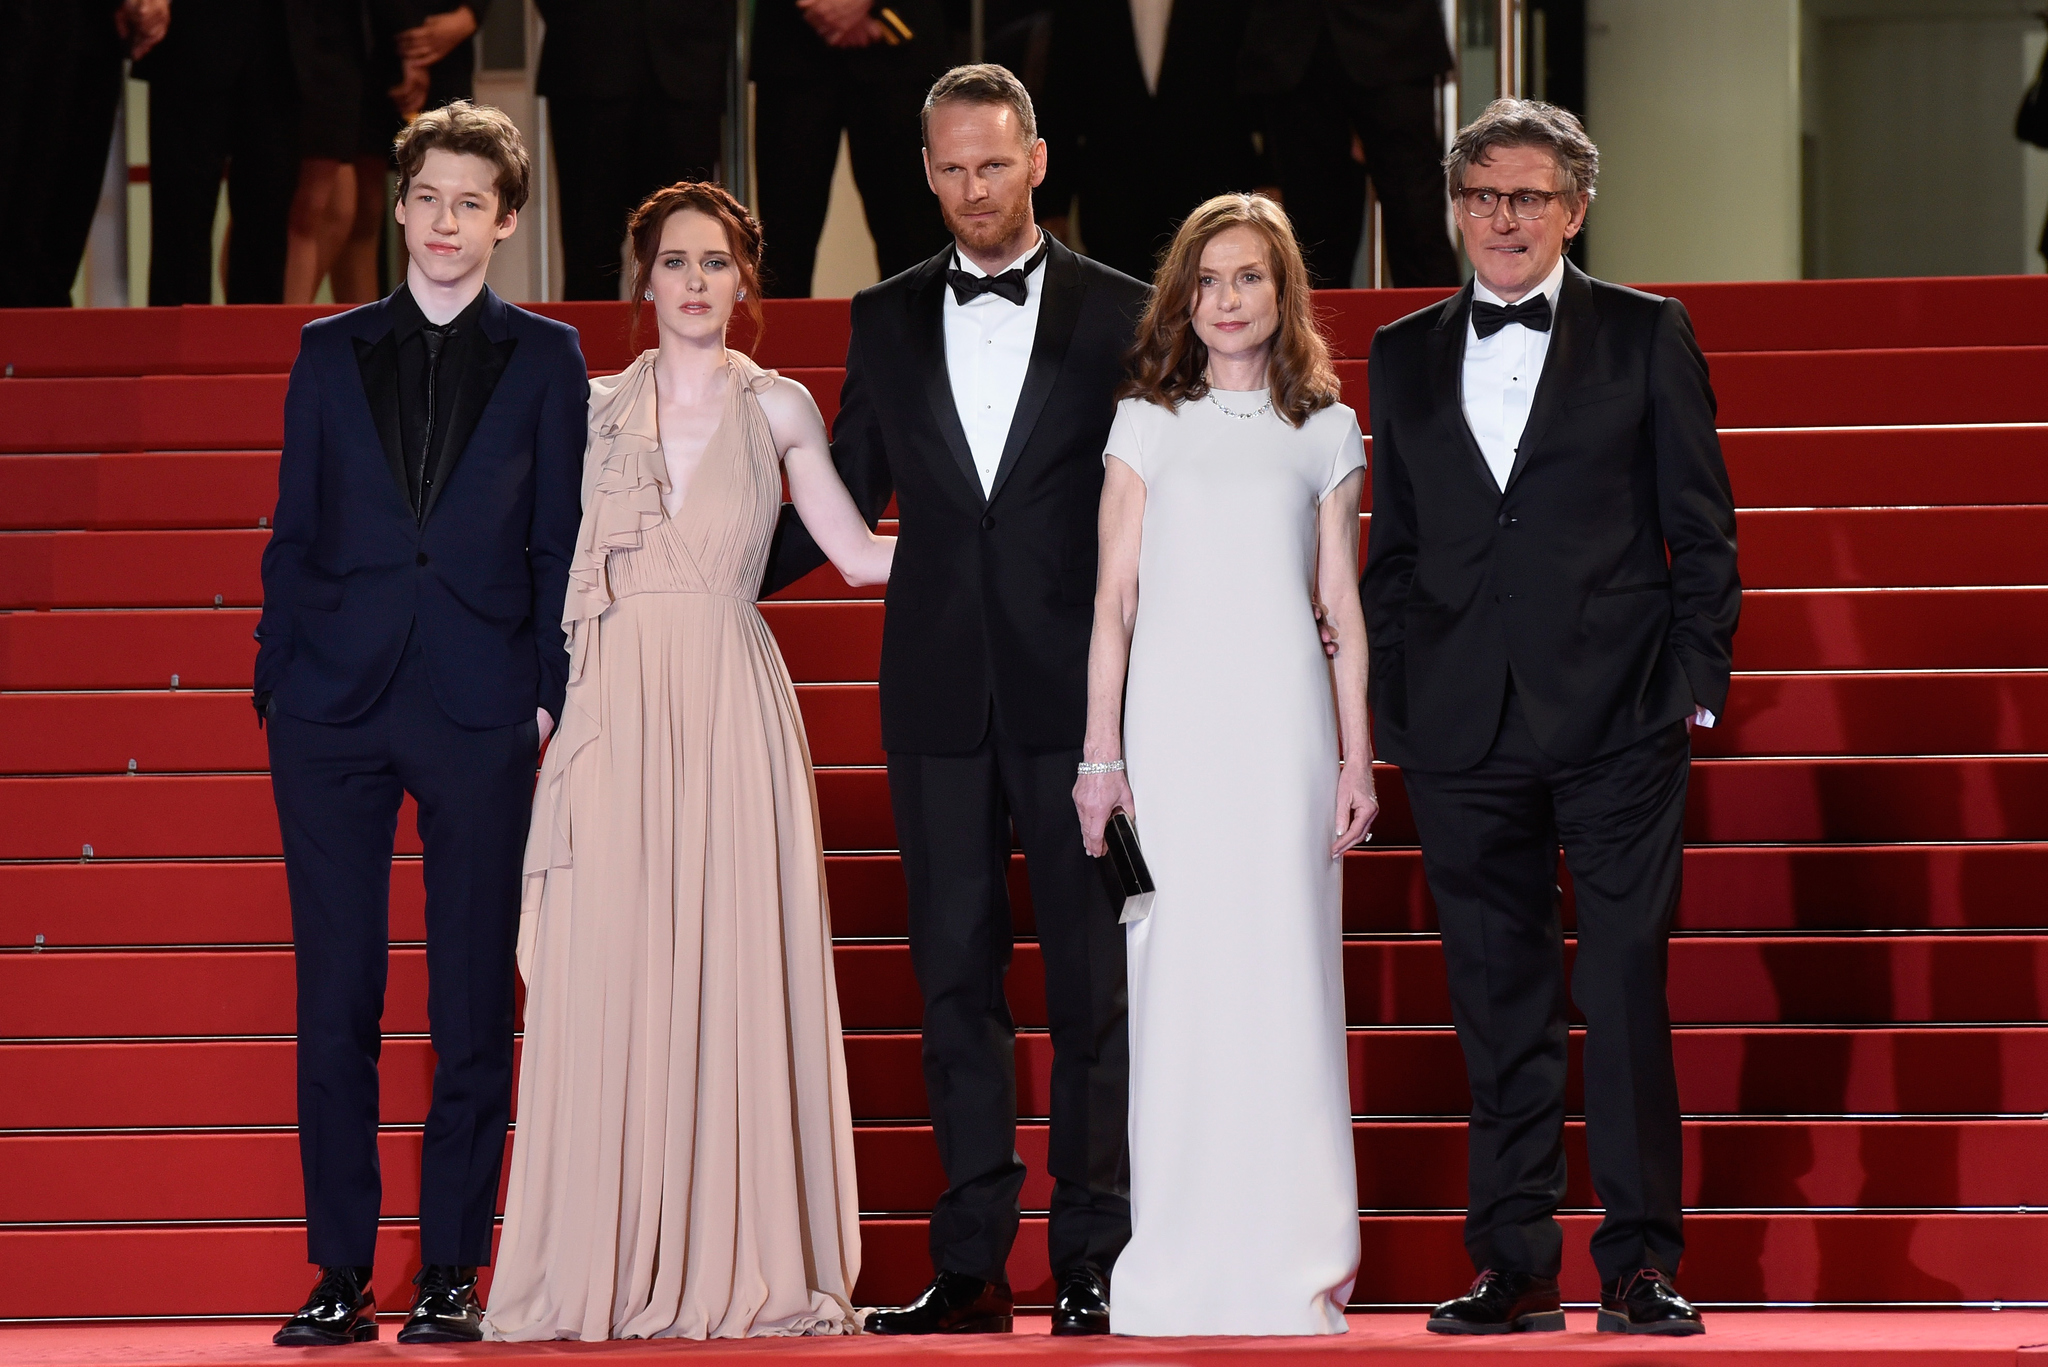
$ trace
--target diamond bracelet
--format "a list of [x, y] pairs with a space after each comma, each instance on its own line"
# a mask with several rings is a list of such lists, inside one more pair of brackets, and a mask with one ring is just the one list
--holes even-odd
[[1125, 771], [1125, 761], [1119, 759], [1106, 762], [1082, 762], [1077, 765], [1077, 774], [1083, 775]]

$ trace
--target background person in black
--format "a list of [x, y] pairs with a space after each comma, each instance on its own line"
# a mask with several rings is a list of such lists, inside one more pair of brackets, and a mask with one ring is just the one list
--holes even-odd
[[[1460, 275], [1445, 223], [1437, 81], [1454, 67], [1440, 0], [1251, 0], [1251, 17], [1239, 63], [1245, 93], [1262, 98], [1268, 158], [1319, 286], [1349, 287], [1363, 227], [1365, 177], [1370, 176], [1383, 208], [1386, 250], [1394, 287], [1457, 286]], [[1364, 168], [1351, 156], [1354, 133], [1364, 147]]]
[[297, 178], [297, 96], [284, 10], [277, 0], [177, 0], [176, 24], [157, 48], [131, 68], [133, 78], [149, 81], [150, 267], [148, 302], [152, 305], [211, 304], [215, 269], [212, 234], [222, 178], [227, 178], [230, 218], [224, 298], [230, 304], [283, 302], [287, 220]]
[[1593, 196], [1598, 154], [1573, 116], [1546, 104], [1504, 99], [1459, 133], [1446, 165], [1476, 280], [1456, 295], [1380, 330], [1370, 356], [1374, 502], [1363, 585], [1378, 750], [1402, 768], [1441, 928], [1454, 1015], [1472, 1094], [1466, 1247], [1481, 1275], [1468, 1294], [1438, 1307], [1428, 1327], [1453, 1334], [1564, 1328], [1557, 1287], [1562, 1235], [1554, 1214], [1565, 1190], [1566, 986], [1555, 882], [1561, 843], [1575, 884], [1577, 950], [1570, 991], [1586, 1020], [1585, 1111], [1592, 1180], [1606, 1211], [1591, 1248], [1602, 1280], [1601, 1330], [1695, 1334], [1701, 1320], [1670, 1285], [1683, 1251], [1680, 1116], [1666, 1000], [1667, 939], [1679, 894], [1690, 719], [1710, 724], [1725, 704], [1739, 603], [1734, 516], [1705, 362], [1681, 304], [1590, 279], [1561, 258]]
[[736, 11], [730, 0], [535, 0], [547, 27], [535, 82], [538, 94], [546, 97], [560, 193], [565, 300], [620, 299], [623, 248], [629, 214], [654, 190], [681, 181], [712, 181], [718, 163]]
[[382, 1194], [377, 1154], [379, 1033], [387, 971], [390, 862], [403, 796], [416, 797], [426, 890], [428, 1012], [437, 1064], [421, 1154], [419, 1291], [400, 1342], [468, 1341], [481, 1337], [475, 1268], [490, 1260], [497, 1190], [512, 1099], [515, 936], [536, 756], [562, 707], [569, 664], [559, 626], [578, 521], [588, 379], [574, 330], [503, 303], [483, 283], [494, 244], [511, 234], [529, 186], [528, 158], [515, 126], [500, 112], [459, 102], [416, 120], [399, 148], [409, 278], [390, 299], [307, 325], [288, 388], [277, 508], [264, 562], [254, 701], [266, 728], [291, 903], [297, 984], [298, 1119], [306, 1188], [308, 1258], [322, 1270], [310, 1299], [275, 1335], [281, 1345], [337, 1344], [377, 1337], [370, 1281]]
[[[938, 0], [756, 0], [751, 51], [752, 78], [756, 86], [756, 157], [760, 219], [775, 250], [766, 285], [777, 297], [809, 297], [818, 243], [823, 230], [842, 131], [847, 135], [852, 170], [884, 280], [929, 257], [946, 239], [946, 230], [925, 189], [919, 165], [919, 112], [930, 84], [951, 62], [952, 32]], [[891, 44], [878, 10], [887, 7], [912, 35]]]
[[1037, 196], [1048, 229], [1065, 239], [1068, 207], [1078, 197], [1080, 236], [1090, 257], [1134, 277], [1151, 278], [1158, 255], [1184, 216], [1216, 194], [1252, 188], [1259, 180], [1249, 108], [1231, 94], [1240, 64], [1247, 0], [1175, 0], [1170, 6], [1129, 0], [1063, 0], [1054, 10], [1048, 59], [1049, 83], [1044, 122], [1049, 151], [1047, 180]]
[[[923, 1044], [926, 1089], [948, 1185], [931, 1218], [934, 1282], [911, 1307], [873, 1312], [865, 1328], [879, 1334], [1008, 1331], [1012, 1299], [1006, 1276], [1025, 1170], [1015, 1151], [1014, 1029], [1002, 988], [1014, 941], [1006, 881], [1013, 827], [1027, 857], [1052, 1043], [1050, 1264], [1059, 1284], [1054, 1333], [1107, 1333], [1109, 1271], [1129, 1236], [1124, 935], [1097, 870], [1085, 854], [1071, 793], [1083, 740], [1104, 446], [1145, 286], [1068, 250], [1034, 226], [1030, 196], [1046, 165], [1028, 93], [1005, 68], [978, 65], [949, 72], [931, 91], [926, 139], [931, 181], [956, 245], [855, 297], [846, 377], [833, 437], [834, 463], [871, 525], [895, 495], [901, 523], [888, 597], [879, 687], [892, 803], [908, 886], [910, 948], [924, 1001]], [[786, 508], [764, 595], [822, 563], [823, 557]], [[967, 374], [949, 367], [949, 350], [994, 353]], [[1009, 327], [1036, 308], [1036, 330], [1020, 338]]]

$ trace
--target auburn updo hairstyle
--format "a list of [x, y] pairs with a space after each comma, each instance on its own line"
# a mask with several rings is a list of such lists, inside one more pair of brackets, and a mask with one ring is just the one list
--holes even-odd
[[766, 326], [761, 300], [761, 266], [763, 239], [760, 224], [735, 197], [717, 183], [682, 181], [653, 192], [632, 214], [628, 221], [634, 264], [628, 323], [629, 342], [638, 336], [644, 298], [654, 269], [665, 222], [676, 213], [693, 210], [717, 220], [723, 227], [746, 296], [738, 305], [751, 321], [756, 344]]
[[1279, 205], [1265, 195], [1234, 193], [1215, 197], [1198, 206], [1179, 227], [1155, 275], [1154, 289], [1127, 357], [1127, 376], [1116, 397], [1138, 397], [1170, 409], [1207, 395], [1209, 351], [1192, 324], [1203, 250], [1211, 239], [1232, 227], [1247, 226], [1264, 239], [1266, 263], [1276, 287], [1278, 320], [1267, 371], [1274, 410], [1296, 428], [1340, 398], [1339, 382], [1313, 310], [1308, 272], [1291, 223]]

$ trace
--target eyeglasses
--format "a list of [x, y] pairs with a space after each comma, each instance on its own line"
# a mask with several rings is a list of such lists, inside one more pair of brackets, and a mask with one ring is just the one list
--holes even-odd
[[1540, 219], [1551, 201], [1563, 197], [1566, 192], [1523, 189], [1509, 191], [1481, 188], [1462, 188], [1456, 193], [1469, 216], [1482, 219], [1495, 217], [1503, 201], [1508, 202], [1514, 217], [1525, 220]]

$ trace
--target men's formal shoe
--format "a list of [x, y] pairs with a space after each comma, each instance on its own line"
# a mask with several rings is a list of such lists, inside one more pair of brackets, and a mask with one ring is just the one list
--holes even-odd
[[482, 1308], [477, 1298], [477, 1268], [446, 1265], [425, 1265], [413, 1280], [418, 1290], [408, 1321], [396, 1336], [400, 1344], [474, 1342], [482, 1338]]
[[328, 1346], [376, 1340], [378, 1336], [375, 1301], [370, 1289], [369, 1268], [324, 1267], [309, 1299], [272, 1337], [276, 1346]]
[[1062, 1280], [1051, 1318], [1051, 1333], [1055, 1335], [1096, 1335], [1110, 1333], [1110, 1307], [1107, 1287], [1102, 1277], [1092, 1268], [1082, 1267], [1068, 1273]]
[[1691, 1335], [1705, 1332], [1700, 1314], [1677, 1292], [1663, 1272], [1647, 1267], [1630, 1277], [1603, 1284], [1597, 1327], [1600, 1332], [1665, 1335]]
[[1014, 1304], [1011, 1290], [1006, 1284], [986, 1281], [956, 1272], [940, 1271], [925, 1291], [914, 1302], [901, 1308], [875, 1310], [868, 1315], [864, 1327], [867, 1333], [890, 1335], [965, 1333], [1009, 1333], [1013, 1327]]
[[1566, 1326], [1556, 1278], [1487, 1270], [1482, 1271], [1466, 1294], [1437, 1306], [1426, 1324], [1430, 1332], [1442, 1334], [1499, 1334], [1536, 1331], [1562, 1331]]

